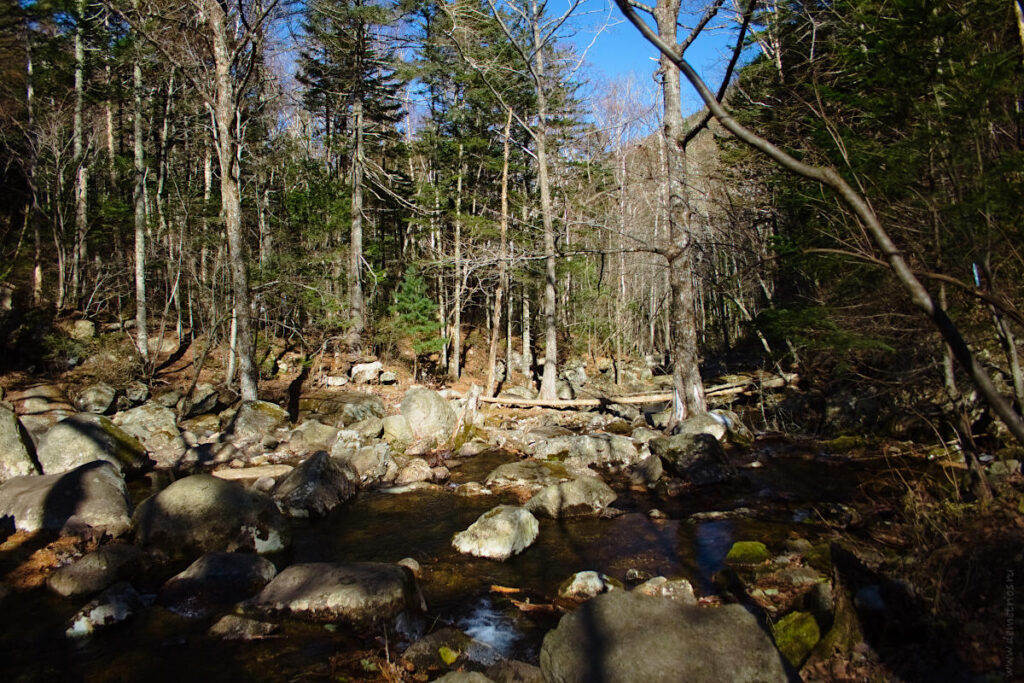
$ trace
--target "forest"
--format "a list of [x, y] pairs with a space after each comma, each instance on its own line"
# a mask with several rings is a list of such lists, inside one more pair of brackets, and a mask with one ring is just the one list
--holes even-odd
[[[0, 637], [7, 680], [233, 680], [542, 681], [900, 680], [1011, 681], [1024, 675], [1024, 475], [1024, 0], [146, 0], [0, 0]], [[641, 36], [660, 54], [645, 73], [609, 76], [593, 65], [612, 28]]]

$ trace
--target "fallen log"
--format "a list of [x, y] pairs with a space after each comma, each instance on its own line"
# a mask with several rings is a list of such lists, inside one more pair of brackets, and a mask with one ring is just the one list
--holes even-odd
[[[630, 405], [659, 403], [671, 401], [673, 397], [672, 392], [660, 392], [625, 396], [604, 396], [566, 400], [551, 400], [504, 397], [487, 397], [482, 395], [477, 398], [479, 402], [521, 407], [574, 408], [583, 407], [595, 407], [612, 403]], [[745, 393], [758, 389], [778, 389], [795, 384], [799, 378], [795, 373], [788, 373], [784, 375], [753, 376], [743, 381], [735, 381], [707, 388], [704, 395], [711, 397], [718, 397]], [[464, 398], [461, 394], [456, 398]]]

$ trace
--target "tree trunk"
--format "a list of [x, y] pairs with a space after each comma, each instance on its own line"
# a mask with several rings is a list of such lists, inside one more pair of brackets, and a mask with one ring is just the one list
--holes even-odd
[[354, 130], [354, 148], [352, 162], [350, 254], [348, 277], [348, 289], [350, 312], [350, 346], [354, 349], [360, 348], [365, 327], [363, 290], [361, 280], [361, 273], [363, 253], [363, 148], [363, 118], [362, 101], [357, 98], [353, 104]]
[[214, 57], [216, 73], [216, 92], [215, 115], [217, 131], [217, 149], [221, 172], [221, 199], [228, 245], [232, 280], [232, 293], [236, 315], [240, 395], [243, 400], [255, 400], [257, 396], [257, 377], [253, 354], [250, 299], [247, 266], [242, 230], [240, 193], [238, 180], [237, 149], [239, 143], [235, 136], [235, 120], [239, 114], [232, 79], [230, 53], [226, 17], [220, 3], [215, 0], [205, 0], [206, 18], [214, 38]]
[[145, 176], [143, 140], [143, 125], [142, 70], [137, 52], [133, 61], [133, 81], [134, 115], [133, 133], [134, 137], [134, 186], [133, 190], [134, 210], [134, 273], [135, 277], [137, 346], [144, 362], [148, 363], [149, 357], [147, 318], [146, 263], [146, 218], [144, 208]]
[[74, 43], [74, 76], [75, 98], [73, 124], [73, 152], [76, 171], [74, 191], [75, 207], [75, 225], [74, 246], [72, 252], [72, 267], [71, 298], [77, 308], [84, 283], [83, 271], [88, 257], [87, 243], [88, 171], [84, 153], [83, 107], [84, 91], [84, 70], [85, 66], [84, 43], [85, 0], [78, 0], [76, 6], [77, 16]]
[[[501, 181], [500, 228], [499, 264], [499, 285], [495, 294], [488, 361], [488, 371], [487, 382], [484, 395], [490, 397], [494, 395], [496, 388], [496, 380], [495, 376], [498, 339], [501, 328], [501, 318], [504, 293], [508, 285], [507, 242], [508, 214], [508, 180], [510, 145], [510, 132], [512, 120], [511, 112], [509, 112], [506, 121], [503, 140], [503, 161]], [[508, 357], [506, 357], [506, 379], [511, 370]]]
[[461, 332], [461, 318], [463, 293], [462, 288], [463, 283], [462, 276], [461, 230], [462, 226], [461, 216], [463, 179], [465, 169], [463, 162], [463, 146], [460, 142], [458, 150], [458, 174], [457, 179], [454, 233], [454, 271], [455, 275], [452, 314], [453, 319], [452, 330], [452, 350], [448, 367], [449, 377], [454, 380], [459, 379], [461, 367], [461, 349], [462, 345]]

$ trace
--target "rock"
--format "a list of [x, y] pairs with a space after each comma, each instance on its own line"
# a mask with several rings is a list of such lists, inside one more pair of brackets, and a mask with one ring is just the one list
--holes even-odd
[[546, 682], [553, 683], [596, 681], [606, 683], [686, 681], [690, 683], [747, 682], [783, 682], [788, 680], [780, 654], [753, 615], [737, 604], [708, 609], [626, 591], [612, 591], [586, 602], [578, 609], [562, 618], [558, 626], [545, 636], [540, 655], [540, 665]]
[[503, 561], [527, 548], [535, 541], [539, 531], [539, 524], [534, 516], [524, 508], [507, 505], [501, 505], [485, 513], [467, 529], [454, 535], [452, 542], [453, 547], [461, 553]]
[[319, 451], [309, 458], [279, 481], [273, 490], [272, 495], [278, 506], [287, 516], [296, 517], [324, 516], [338, 505], [350, 499], [356, 492], [355, 475], [339, 461], [333, 459], [324, 451]]
[[625, 436], [608, 434], [587, 434], [558, 437], [539, 442], [532, 446], [532, 455], [539, 459], [554, 459], [562, 461], [569, 467], [585, 468], [592, 465], [601, 466], [632, 465], [639, 461], [639, 453], [631, 438]]
[[146, 401], [150, 394], [148, 386], [140, 381], [136, 380], [128, 383], [124, 390], [124, 397], [134, 406], [139, 405]]
[[520, 399], [533, 400], [537, 398], [537, 392], [531, 388], [522, 386], [514, 386], [503, 389], [499, 395], [499, 398], [508, 399]]
[[187, 446], [177, 425], [176, 416], [173, 410], [155, 403], [148, 403], [117, 414], [113, 418], [114, 423], [128, 434], [139, 440], [160, 468], [174, 468], [182, 462]]
[[116, 394], [116, 390], [108, 384], [102, 382], [98, 382], [84, 388], [75, 399], [74, 404], [77, 410], [84, 413], [102, 414], [106, 414], [113, 405]]
[[652, 439], [662, 437], [664, 435], [660, 432], [646, 427], [638, 427], [632, 431], [631, 437], [637, 444], [641, 445], [649, 443]]
[[623, 587], [603, 574], [593, 571], [582, 571], [574, 574], [561, 585], [558, 590], [558, 596], [563, 599], [581, 601], [588, 600], [600, 594]]
[[349, 425], [349, 429], [357, 433], [362, 442], [368, 442], [381, 436], [383, 429], [382, 419], [375, 416], [371, 416]]
[[119, 470], [140, 468], [149, 463], [145, 449], [141, 443], [104, 416], [82, 413], [64, 419], [49, 429], [43, 437], [38, 450], [38, 458], [45, 474], [54, 474], [69, 471], [84, 464], [99, 460], [110, 462]]
[[580, 477], [580, 478], [546, 487], [535, 494], [523, 507], [533, 513], [552, 518], [565, 518], [598, 515], [618, 497], [606, 483], [596, 477]]
[[398, 380], [396, 372], [391, 371], [385, 371], [380, 374], [379, 379], [380, 384], [385, 385], [392, 385], [397, 384]]
[[666, 598], [685, 604], [694, 605], [698, 602], [691, 584], [687, 579], [678, 579], [670, 580], [665, 577], [654, 577], [635, 587], [634, 591], [647, 596]]
[[464, 458], [473, 457], [487, 451], [490, 447], [486, 441], [475, 436], [473, 439], [462, 444], [457, 451], [457, 457]]
[[681, 434], [675, 436], [652, 439], [649, 444], [651, 452], [659, 457], [669, 471], [698, 485], [717, 483], [728, 480], [736, 473], [729, 463], [718, 441], [713, 437], [706, 434], [690, 435]]
[[182, 393], [174, 389], [165, 389], [154, 394], [153, 401], [159, 405], [169, 408], [176, 408], [182, 397]]
[[411, 458], [405, 466], [401, 467], [394, 482], [397, 487], [416, 482], [425, 481], [433, 479], [434, 474], [431, 467], [424, 459], [416, 457], [417, 458]]
[[352, 366], [350, 373], [353, 383], [358, 384], [369, 384], [376, 383], [383, 368], [381, 361], [373, 361], [375, 362], [357, 364]]
[[726, 563], [732, 565], [756, 565], [764, 563], [770, 558], [770, 554], [767, 548], [763, 543], [754, 541], [738, 541], [733, 544], [728, 553], [725, 559]]
[[66, 630], [66, 635], [73, 638], [87, 636], [104, 627], [123, 622], [144, 608], [144, 603], [141, 597], [130, 584], [123, 582], [114, 585], [84, 607], [72, 618], [69, 626]]
[[727, 431], [726, 436], [729, 442], [745, 448], [752, 446], [755, 440], [753, 433], [743, 423], [737, 414], [732, 411], [721, 409], [711, 410], [709, 414], [724, 425]]
[[[183, 416], [187, 418], [214, 412], [219, 402], [219, 395], [215, 387], [207, 383], [198, 383], [195, 387], [191, 395], [191, 401], [188, 410], [183, 411]], [[183, 408], [182, 402], [186, 400], [184, 397], [179, 400], [179, 406]]]
[[229, 614], [224, 616], [209, 629], [208, 635], [228, 640], [256, 640], [273, 634], [280, 628], [275, 624], [256, 620], [244, 617]]
[[177, 481], [141, 504], [132, 519], [136, 541], [143, 546], [157, 549], [173, 557], [198, 555], [205, 552], [245, 550], [266, 553], [281, 550], [290, 543], [290, 530], [285, 520], [270, 497], [265, 494], [247, 489], [238, 483], [226, 481], [209, 475], [193, 475]]
[[499, 466], [489, 474], [484, 482], [486, 486], [495, 488], [524, 487], [533, 490], [539, 490], [551, 485], [555, 485], [573, 478], [564, 465], [560, 463], [530, 460], [507, 463]]
[[44, 433], [60, 420], [73, 415], [75, 411], [72, 405], [68, 403], [60, 388], [53, 385], [37, 385], [10, 396], [9, 400], [16, 406], [22, 424], [37, 444]]
[[1017, 459], [1007, 459], [993, 462], [989, 467], [988, 474], [991, 478], [1002, 479], [1012, 476], [1021, 470], [1020, 463]]
[[522, 661], [512, 660], [502, 660], [489, 667], [486, 671], [486, 675], [496, 683], [544, 683], [541, 669], [534, 665]]
[[356, 476], [360, 486], [367, 487], [394, 480], [398, 473], [398, 467], [391, 455], [390, 447], [385, 443], [380, 443], [372, 446], [367, 446], [355, 449], [341, 449], [335, 448], [332, 452], [331, 457], [352, 471]]
[[408, 420], [403, 414], [385, 417], [382, 421], [383, 439], [397, 451], [403, 451], [415, 441], [415, 436]]
[[400, 411], [407, 419], [414, 436], [418, 439], [430, 439], [436, 442], [444, 442], [451, 438], [454, 431], [457, 418], [455, 412], [443, 397], [435, 391], [422, 387], [412, 387], [405, 394], [400, 405]]
[[293, 466], [285, 465], [264, 465], [262, 466], [235, 468], [223, 468], [215, 470], [211, 472], [212, 476], [229, 481], [246, 482], [256, 482], [265, 478], [273, 480], [285, 476], [294, 470]]
[[435, 683], [496, 683], [482, 673], [477, 672], [453, 671], [435, 679]]
[[47, 586], [54, 592], [65, 598], [88, 595], [99, 592], [119, 581], [131, 581], [140, 577], [149, 569], [151, 562], [148, 554], [137, 546], [122, 544], [109, 544], [85, 555], [74, 562], [58, 569], [47, 578]]
[[493, 664], [501, 659], [500, 653], [492, 646], [476, 640], [455, 628], [445, 627], [437, 630], [412, 643], [402, 655], [402, 660], [418, 670], [432, 670], [454, 668], [460, 668], [469, 664], [482, 667]]
[[275, 404], [263, 401], [255, 400], [243, 402], [226, 430], [236, 443], [247, 442], [258, 442], [277, 428], [285, 425], [288, 420], [288, 411]]
[[83, 320], [77, 320], [72, 324], [69, 332], [69, 336], [77, 341], [85, 342], [93, 339], [96, 334], [96, 327], [93, 321], [81, 319]]
[[674, 435], [695, 436], [699, 434], [706, 434], [711, 436], [720, 441], [724, 439], [727, 433], [727, 429], [724, 423], [709, 413], [702, 413], [689, 418], [678, 424], [673, 432]]
[[131, 505], [125, 482], [115, 467], [103, 461], [95, 461], [61, 474], [15, 477], [0, 485], [0, 517], [13, 517], [16, 530], [35, 532], [40, 530], [73, 531], [84, 525], [116, 537], [130, 528]]
[[316, 563], [292, 565], [280, 573], [256, 596], [243, 604], [243, 608], [261, 614], [293, 617], [314, 622], [344, 622], [351, 625], [364, 626], [393, 619], [406, 608], [418, 605], [416, 582], [409, 569], [391, 564], [366, 562], [346, 564]]
[[825, 578], [821, 573], [811, 567], [799, 566], [794, 566], [783, 569], [775, 574], [779, 581], [783, 582], [792, 586], [797, 587], [816, 584]]
[[271, 562], [257, 555], [227, 552], [212, 552], [204, 555], [191, 564], [188, 568], [168, 580], [161, 588], [157, 598], [157, 603], [180, 615], [190, 618], [203, 618], [219, 610], [252, 596], [264, 588], [276, 576], [276, 568]]
[[333, 423], [341, 425], [351, 424], [371, 416], [382, 417], [386, 414], [386, 408], [382, 400], [374, 394], [368, 393], [348, 391], [330, 391], [323, 394], [303, 397], [299, 401], [299, 410], [311, 414], [326, 423]]
[[662, 477], [664, 470], [661, 459], [647, 453], [647, 457], [642, 458], [629, 472], [630, 483], [640, 486], [652, 487]]
[[317, 420], [306, 420], [292, 431], [287, 446], [288, 450], [297, 453], [305, 453], [323, 450], [329, 452], [337, 439], [339, 430], [335, 427], [323, 423]]
[[181, 422], [181, 428], [195, 434], [201, 439], [207, 439], [219, 433], [222, 428], [222, 423], [219, 416], [213, 413], [200, 415]]
[[556, 396], [558, 400], [573, 400], [575, 397], [575, 393], [570, 383], [564, 380], [558, 380], [556, 383]]
[[820, 631], [814, 616], [806, 612], [792, 612], [775, 623], [772, 629], [777, 647], [795, 669], [799, 669], [821, 637]]
[[26, 443], [26, 434], [15, 413], [6, 407], [0, 406], [0, 484], [14, 477], [31, 475], [37, 472]]

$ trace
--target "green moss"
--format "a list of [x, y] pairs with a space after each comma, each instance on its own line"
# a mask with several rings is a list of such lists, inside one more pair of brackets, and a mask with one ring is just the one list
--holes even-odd
[[773, 629], [776, 645], [793, 667], [799, 668], [822, 637], [816, 620], [810, 613], [802, 612], [792, 612], [784, 617], [774, 625]]
[[446, 646], [441, 646], [438, 650], [438, 654], [441, 659], [447, 666], [451, 666], [456, 661], [460, 655], [460, 653]]
[[826, 450], [832, 453], [847, 453], [853, 450], [866, 447], [868, 445], [866, 439], [860, 436], [844, 435], [826, 442], [823, 445]]
[[751, 565], [760, 564], [768, 560], [770, 556], [768, 549], [763, 543], [755, 541], [740, 541], [733, 544], [726, 557], [726, 563], [736, 565]]

